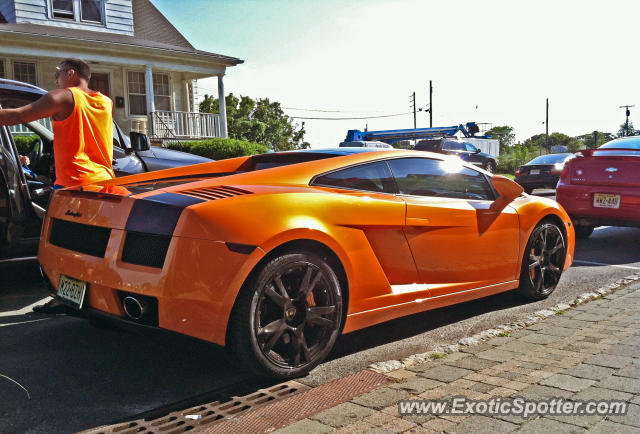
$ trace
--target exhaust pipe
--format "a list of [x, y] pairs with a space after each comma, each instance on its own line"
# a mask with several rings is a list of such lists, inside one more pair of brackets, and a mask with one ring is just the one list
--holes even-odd
[[126, 296], [123, 300], [122, 304], [125, 313], [129, 318], [137, 321], [143, 318], [149, 310], [148, 304], [145, 300], [137, 298], [133, 296]]

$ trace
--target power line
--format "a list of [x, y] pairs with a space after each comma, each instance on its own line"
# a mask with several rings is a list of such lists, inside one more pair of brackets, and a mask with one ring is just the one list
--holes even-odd
[[332, 118], [314, 117], [310, 117], [288, 116], [293, 119], [312, 120], [359, 120], [368, 119], [385, 118], [402, 116], [414, 113], [412, 112], [405, 112], [407, 113], [402, 113], [386, 115], [375, 116], [357, 117], [338, 117]]
[[354, 110], [350, 111], [340, 110], [332, 110], [316, 109], [296, 108], [286, 107], [282, 107], [282, 109], [287, 110], [306, 111], [315, 112], [336, 113], [356, 113], [364, 111], [365, 110]]

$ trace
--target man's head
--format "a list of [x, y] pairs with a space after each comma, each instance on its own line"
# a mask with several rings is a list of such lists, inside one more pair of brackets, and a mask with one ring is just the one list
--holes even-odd
[[74, 58], [70, 58], [61, 62], [59, 66], [56, 69], [55, 76], [56, 82], [59, 88], [67, 88], [81, 85], [82, 84], [87, 85], [91, 75], [90, 67], [87, 63], [80, 59]]

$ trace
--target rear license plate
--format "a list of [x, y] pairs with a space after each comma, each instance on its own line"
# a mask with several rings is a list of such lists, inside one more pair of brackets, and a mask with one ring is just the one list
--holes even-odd
[[594, 195], [593, 206], [601, 208], [620, 208], [620, 195], [612, 194], [608, 194], [596, 193]]
[[87, 283], [64, 275], [60, 276], [57, 294], [58, 299], [67, 304], [77, 309], [82, 309]]
[[531, 171], [530, 169], [529, 175], [538, 175], [540, 174], [540, 170], [538, 169], [532, 169]]

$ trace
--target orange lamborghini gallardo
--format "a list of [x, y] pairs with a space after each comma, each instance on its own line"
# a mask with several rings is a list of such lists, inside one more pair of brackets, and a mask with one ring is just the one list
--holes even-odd
[[415, 151], [342, 148], [263, 154], [136, 175], [95, 185], [57, 191], [51, 202], [40, 239], [39, 260], [54, 296], [95, 320], [116, 319], [174, 331], [227, 347], [238, 361], [259, 374], [282, 378], [304, 375], [327, 356], [339, 335], [395, 318], [518, 288], [526, 298], [543, 299], [555, 289], [563, 271], [572, 264], [575, 232], [567, 213], [554, 201], [525, 194], [518, 184], [446, 155]]

